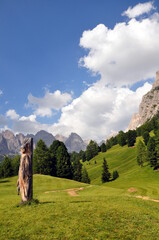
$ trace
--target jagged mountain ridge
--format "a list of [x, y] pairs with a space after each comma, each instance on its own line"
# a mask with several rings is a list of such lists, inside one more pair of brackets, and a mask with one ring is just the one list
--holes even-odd
[[159, 70], [156, 74], [156, 79], [153, 85], [152, 84], [152, 89], [146, 94], [142, 97], [142, 100], [139, 106], [139, 111], [138, 113], [134, 113], [128, 127], [128, 130], [132, 130], [135, 129], [143, 124], [148, 120], [149, 120], [159, 112]]
[[31, 137], [33, 138], [34, 146], [35, 147], [37, 143], [40, 139], [42, 139], [48, 147], [52, 144], [52, 142], [56, 140], [56, 139], [64, 142], [69, 152], [73, 152], [74, 151], [79, 152], [80, 150], [84, 150], [86, 149], [86, 145], [80, 136], [74, 133], [73, 133], [67, 138], [61, 135], [57, 135], [54, 137], [51, 133], [45, 132], [47, 131], [42, 130], [38, 132], [34, 135], [32, 134], [28, 134], [25, 136], [21, 133], [14, 135], [14, 133], [9, 130], [6, 130], [1, 133], [0, 134], [0, 155], [8, 155], [17, 154], [20, 152], [20, 148], [23, 142], [25, 137]]
[[79, 152], [81, 150], [85, 150], [87, 145], [85, 143], [79, 135], [75, 133], [71, 133], [71, 134], [65, 142], [65, 144], [69, 152], [74, 152], [72, 151]]

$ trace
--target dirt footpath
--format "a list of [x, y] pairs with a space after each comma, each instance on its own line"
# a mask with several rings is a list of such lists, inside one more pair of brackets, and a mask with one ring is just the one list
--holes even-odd
[[56, 190], [50, 191], [45, 192], [46, 194], [52, 192], [67, 192], [69, 196], [75, 197], [73, 196], [79, 196], [78, 191], [81, 191], [85, 189], [81, 187], [81, 188], [66, 189], [64, 190], [58, 190], [54, 191]]

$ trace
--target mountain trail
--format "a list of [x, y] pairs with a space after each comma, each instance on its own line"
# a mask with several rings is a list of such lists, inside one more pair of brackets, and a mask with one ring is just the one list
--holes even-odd
[[146, 196], [142, 196], [138, 195], [140, 196], [135, 196], [136, 198], [141, 199], [146, 201], [150, 201], [157, 202], [159, 203], [159, 200], [157, 199], [151, 199], [150, 197]]
[[48, 193], [54, 192], [52, 193], [59, 192], [67, 192], [69, 196], [79, 196], [78, 191], [81, 191], [85, 189], [82, 187], [80, 188], [74, 188], [70, 189], [58, 190], [48, 191], [44, 192], [47, 194]]

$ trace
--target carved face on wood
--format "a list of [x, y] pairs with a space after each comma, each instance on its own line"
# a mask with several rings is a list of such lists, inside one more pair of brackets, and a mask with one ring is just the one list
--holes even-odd
[[21, 147], [21, 154], [27, 154], [31, 155], [30, 146], [30, 144], [27, 139], [25, 143], [24, 141], [24, 143]]
[[26, 149], [23, 145], [21, 148], [21, 154], [24, 154], [26, 151]]

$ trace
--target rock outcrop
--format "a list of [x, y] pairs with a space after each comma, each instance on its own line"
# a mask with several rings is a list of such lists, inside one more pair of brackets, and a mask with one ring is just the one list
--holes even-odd
[[58, 134], [55, 136], [56, 140], [63, 142], [64, 144], [65, 142], [67, 139], [68, 138], [62, 135]]
[[35, 141], [35, 146], [39, 140], [42, 139], [48, 147], [52, 144], [55, 139], [55, 138], [52, 134], [47, 132], [43, 130], [42, 130], [38, 132], [37, 132], [35, 136], [33, 138], [34, 143]]
[[148, 120], [149, 120], [159, 112], [159, 70], [156, 74], [156, 79], [153, 85], [151, 90], [146, 94], [143, 97], [141, 102], [139, 106], [139, 112], [134, 114], [132, 117], [132, 118], [128, 127], [128, 130], [132, 130], [135, 129], [143, 124]]
[[65, 144], [68, 150], [68, 152], [74, 152], [72, 151], [79, 152], [81, 151], [79, 150], [86, 150], [86, 146], [87, 146], [79, 135], [75, 133], [71, 133], [71, 134], [65, 142]]

